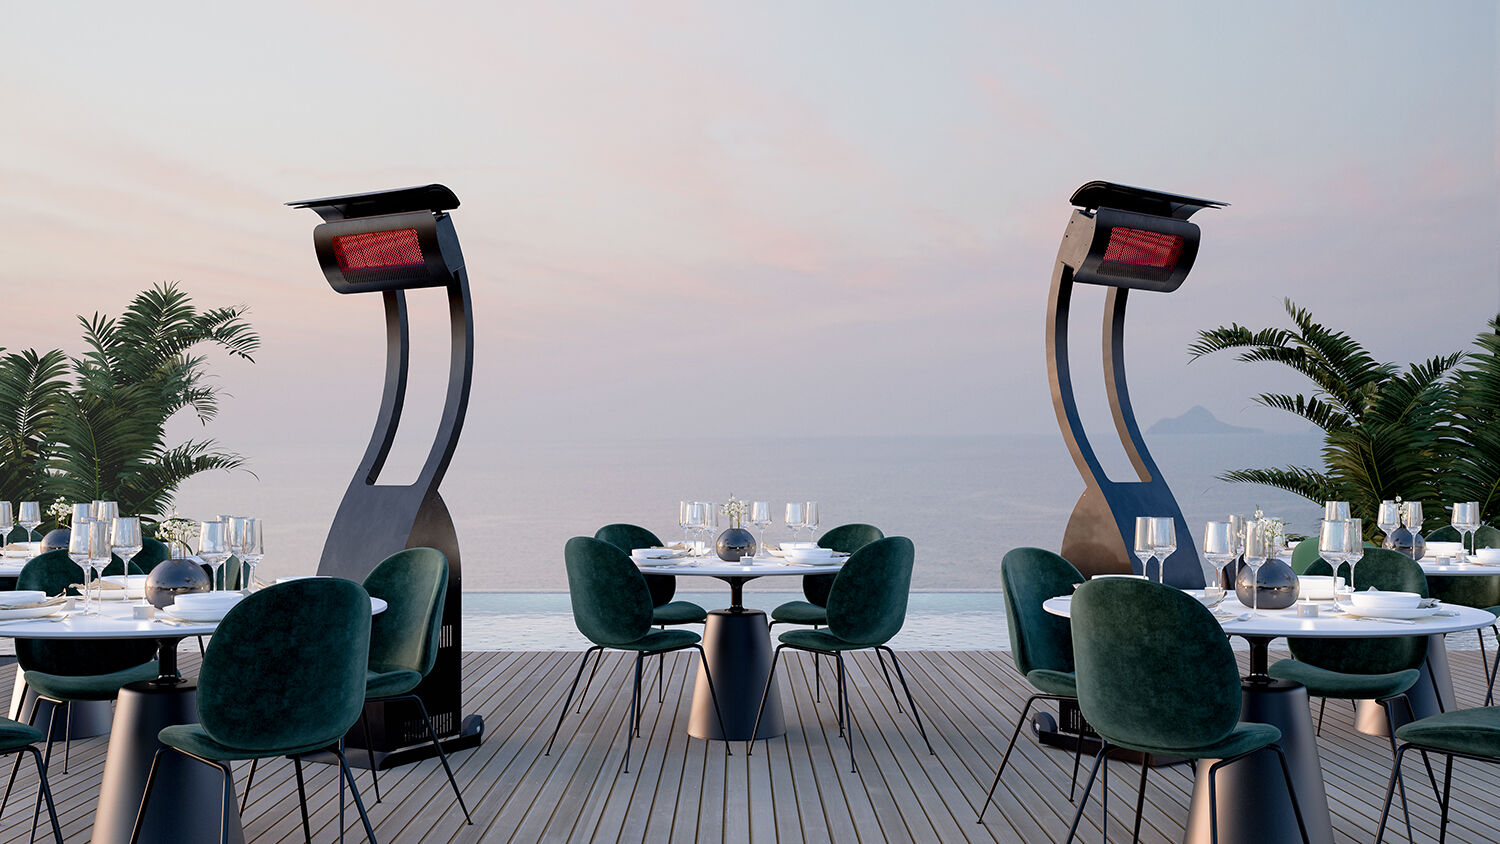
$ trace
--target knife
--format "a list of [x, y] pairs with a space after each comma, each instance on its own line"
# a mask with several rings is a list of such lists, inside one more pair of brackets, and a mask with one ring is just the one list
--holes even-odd
[[1369, 621], [1391, 623], [1413, 625], [1417, 624], [1416, 620], [1365, 616], [1358, 616], [1357, 619], [1363, 621]]

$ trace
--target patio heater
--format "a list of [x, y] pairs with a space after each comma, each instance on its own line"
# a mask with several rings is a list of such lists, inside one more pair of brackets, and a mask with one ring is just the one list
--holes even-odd
[[[1198, 253], [1199, 228], [1187, 219], [1202, 208], [1222, 208], [1227, 204], [1094, 180], [1080, 187], [1071, 197], [1072, 211], [1058, 254], [1051, 285], [1046, 336], [1049, 383], [1059, 427], [1086, 486], [1071, 515], [1063, 537], [1061, 553], [1086, 576], [1103, 573], [1143, 572], [1132, 552], [1136, 516], [1172, 516], [1176, 525], [1177, 550], [1164, 563], [1165, 576], [1180, 588], [1201, 588], [1204, 582], [1192, 534], [1173, 495], [1144, 442], [1130, 402], [1125, 376], [1124, 320], [1129, 291], [1174, 292], [1184, 281]], [[1103, 319], [1103, 359], [1107, 394], [1118, 436], [1137, 477], [1117, 482], [1106, 475], [1082, 427], [1072, 381], [1068, 352], [1068, 327], [1071, 293], [1076, 283], [1108, 286]]]
[[[484, 725], [480, 715], [461, 716], [461, 557], [455, 528], [438, 488], [452, 459], [464, 420], [472, 381], [473, 325], [468, 279], [454, 226], [447, 211], [460, 206], [457, 196], [444, 185], [432, 185], [286, 203], [315, 211], [325, 221], [312, 232], [315, 251], [328, 282], [337, 293], [380, 292], [384, 302], [386, 333], [386, 374], [381, 404], [370, 442], [331, 525], [318, 568], [319, 574], [362, 581], [384, 557], [408, 547], [435, 547], [447, 556], [449, 577], [435, 668], [416, 690], [431, 717], [440, 740], [448, 751], [479, 745]], [[382, 485], [377, 483], [398, 429], [406, 394], [410, 344], [405, 290], [435, 287], [447, 288], [451, 341], [450, 372], [443, 411], [432, 447], [416, 481], [408, 485]], [[370, 746], [380, 769], [435, 755], [417, 707], [409, 702], [372, 705], [369, 711]], [[364, 730], [357, 726], [347, 737], [348, 746], [366, 749]], [[348, 752], [350, 765], [368, 765], [368, 753]]]

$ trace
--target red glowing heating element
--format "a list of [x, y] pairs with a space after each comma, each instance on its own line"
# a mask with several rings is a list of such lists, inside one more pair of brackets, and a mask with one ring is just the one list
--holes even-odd
[[420, 267], [425, 264], [416, 228], [346, 235], [332, 238], [337, 262], [341, 271], [348, 273], [373, 270]]
[[1175, 267], [1180, 257], [1184, 244], [1182, 236], [1121, 227], [1116, 227], [1110, 230], [1110, 238], [1103, 257], [1103, 261], [1159, 269], [1171, 269]]

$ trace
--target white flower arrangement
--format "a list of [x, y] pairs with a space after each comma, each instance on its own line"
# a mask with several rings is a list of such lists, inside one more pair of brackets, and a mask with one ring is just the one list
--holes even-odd
[[171, 516], [159, 522], [156, 528], [156, 538], [168, 545], [169, 551], [173, 556], [177, 556], [177, 548], [182, 548], [182, 556], [189, 556], [192, 552], [192, 541], [197, 538], [199, 529], [196, 521], [180, 516], [174, 511]]
[[70, 524], [72, 511], [71, 506], [60, 499], [51, 504], [47, 509], [47, 515], [50, 516], [54, 523], [60, 527]]
[[729, 518], [731, 526], [737, 527], [745, 520], [747, 511], [745, 503], [737, 498], [731, 493], [729, 501], [722, 506], [721, 510], [722, 514]]
[[1284, 519], [1277, 517], [1266, 517], [1258, 507], [1254, 514], [1254, 519], [1261, 527], [1268, 540], [1278, 548], [1285, 548], [1287, 540]]

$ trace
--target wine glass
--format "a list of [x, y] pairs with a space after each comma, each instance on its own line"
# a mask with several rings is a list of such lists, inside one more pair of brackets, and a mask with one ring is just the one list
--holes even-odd
[[720, 506], [715, 502], [699, 502], [704, 512], [702, 529], [704, 534], [705, 556], [714, 546], [714, 541], [718, 531]]
[[[1479, 508], [1478, 502], [1454, 503], [1451, 523], [1461, 534], [1461, 542], [1466, 535], [1469, 536], [1465, 543], [1472, 547], [1473, 542], [1471, 534], [1480, 527]], [[1474, 549], [1470, 546], [1464, 553], [1472, 553]]]
[[112, 523], [110, 545], [113, 553], [121, 558], [124, 564], [124, 580], [127, 596], [130, 584], [130, 567], [133, 557], [140, 553], [143, 547], [139, 517], [116, 517]]
[[786, 525], [792, 532], [793, 538], [793, 542], [795, 542], [800, 529], [805, 523], [805, 503], [787, 503], [785, 507], [785, 516], [784, 520]]
[[1206, 525], [1204, 533], [1204, 555], [1215, 567], [1218, 573], [1217, 579], [1212, 588], [1222, 590], [1224, 581], [1224, 569], [1235, 557], [1234, 542], [1230, 522], [1210, 521]]
[[[240, 571], [241, 591], [245, 592], [249, 582], [245, 579], [245, 547], [246, 523], [255, 521], [249, 517], [237, 516], [229, 516], [226, 520], [229, 525], [229, 535], [230, 549], [233, 555], [239, 559]], [[228, 577], [226, 573], [226, 589], [228, 582]]]
[[1396, 501], [1390, 500], [1384, 500], [1379, 507], [1377, 517], [1377, 525], [1387, 538], [1401, 525], [1400, 507]]
[[696, 555], [698, 551], [697, 542], [686, 538], [691, 534], [696, 534], [701, 530], [704, 522], [703, 506], [701, 502], [686, 502], [684, 520], [685, 518], [685, 541], [689, 541], [692, 547], [691, 552]]
[[200, 522], [198, 554], [213, 572], [212, 583], [215, 592], [217, 588], [219, 570], [230, 554], [226, 523], [216, 520]]
[[95, 593], [95, 611], [100, 611], [102, 604], [102, 594], [99, 586], [103, 571], [107, 568], [111, 561], [112, 550], [111, 545], [111, 523], [98, 520], [88, 522], [87, 536], [88, 562], [90, 568], [94, 571]]
[[1158, 566], [1158, 582], [1164, 584], [1164, 567], [1166, 559], [1176, 550], [1177, 544], [1175, 536], [1175, 520], [1171, 517], [1152, 517], [1151, 522], [1150, 536], [1154, 554], [1159, 559]]
[[76, 525], [82, 522], [90, 521], [94, 520], [92, 505], [88, 503], [75, 503], [71, 505], [71, 511], [70, 524]]
[[679, 527], [683, 530], [684, 536], [684, 544], [690, 543], [690, 530], [689, 513], [694, 502], [690, 502], [685, 500], [680, 500], [679, 505]]
[[750, 524], [759, 528], [760, 532], [758, 547], [764, 548], [764, 531], [772, 522], [768, 501], [756, 501], [751, 504], [750, 515]]
[[1252, 570], [1252, 615], [1258, 616], [1258, 570], [1270, 556], [1271, 548], [1269, 533], [1261, 523], [1257, 522], [1247, 522], [1245, 530], [1244, 561]]
[[1345, 522], [1345, 554], [1344, 561], [1348, 563], [1349, 569], [1349, 577], [1348, 586], [1351, 593], [1355, 590], [1355, 567], [1365, 554], [1363, 535], [1362, 520], [1351, 518]]
[[7, 501], [0, 501], [0, 545], [8, 544], [8, 535], [15, 525], [14, 516], [11, 502]]
[[263, 557], [263, 544], [262, 529], [260, 520], [255, 518], [245, 518], [243, 522], [241, 537], [242, 559], [247, 570], [244, 582], [244, 591], [248, 592], [254, 585], [254, 569]]
[[84, 601], [83, 614], [91, 614], [90, 607], [90, 594], [88, 589], [89, 525], [91, 520], [86, 519], [80, 522], [74, 522], [70, 534], [68, 550], [68, 556], [82, 570], [84, 578]]
[[804, 503], [804, 526], [809, 530], [809, 541], [813, 541], [813, 536], [819, 525], [818, 501], [809, 501]]
[[1148, 562], [1155, 554], [1155, 549], [1151, 535], [1152, 517], [1144, 516], [1137, 516], [1135, 522], [1135, 529], [1133, 547], [1133, 553], [1140, 560], [1142, 569], [1141, 574], [1149, 579], [1149, 567]]
[[1321, 523], [1318, 541], [1319, 557], [1329, 564], [1334, 576], [1337, 577], [1339, 567], [1346, 562], [1349, 549], [1347, 543], [1347, 519], [1341, 520], [1324, 519]]
[[1329, 521], [1345, 521], [1350, 518], [1350, 510], [1348, 502], [1340, 501], [1326, 501], [1324, 520]]
[[103, 521], [108, 525], [112, 525], [113, 519], [119, 517], [118, 503], [114, 501], [108, 501], [100, 500], [91, 503], [91, 514], [93, 519], [97, 521]]
[[1421, 534], [1424, 519], [1423, 514], [1423, 507], [1421, 501], [1411, 501], [1406, 503], [1406, 510], [1402, 517], [1402, 521], [1405, 527], [1411, 532], [1415, 534]]
[[32, 534], [37, 526], [41, 524], [41, 514], [39, 502], [20, 502], [18, 523], [27, 531], [26, 542], [32, 541]]

